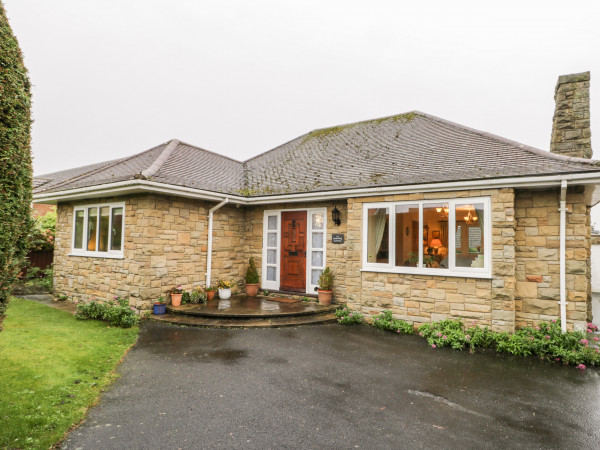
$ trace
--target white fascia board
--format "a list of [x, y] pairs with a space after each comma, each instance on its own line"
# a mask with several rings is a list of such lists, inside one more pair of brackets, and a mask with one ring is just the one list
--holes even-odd
[[222, 194], [215, 192], [142, 180], [129, 180], [126, 181], [100, 185], [47, 193], [43, 193], [34, 194], [33, 199], [34, 203], [55, 203], [59, 201], [66, 201], [115, 196], [146, 192], [152, 192], [183, 197], [213, 201], [221, 201], [225, 198], [228, 198], [230, 203], [245, 204], [248, 199], [236, 195]]
[[327, 191], [275, 195], [250, 198], [143, 180], [133, 180], [56, 192], [35, 194], [33, 200], [37, 203], [55, 203], [59, 201], [75, 200], [145, 192], [153, 192], [184, 197], [213, 201], [221, 201], [227, 197], [230, 203], [246, 205], [260, 205], [287, 202], [298, 202], [332, 200], [359, 197], [429, 192], [443, 192], [476, 189], [509, 188], [529, 188], [560, 187], [562, 180], [566, 180], [572, 185], [600, 185], [600, 170], [599, 172], [545, 176], [512, 177], [483, 180], [461, 181], [400, 186], [373, 187]]

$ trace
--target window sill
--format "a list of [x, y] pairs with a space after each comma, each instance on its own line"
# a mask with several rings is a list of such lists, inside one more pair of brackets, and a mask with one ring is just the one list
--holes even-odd
[[381, 268], [371, 267], [361, 268], [361, 272], [387, 273], [394, 274], [412, 275], [433, 276], [453, 277], [464, 278], [487, 279], [493, 279], [492, 275], [488, 272], [465, 272], [451, 271], [444, 269], [430, 269], [408, 270], [401, 268], [391, 268], [387, 267]]
[[67, 256], [88, 257], [96, 258], [113, 259], [124, 259], [124, 255], [122, 253], [120, 254], [112, 253], [86, 252], [81, 253], [73, 252], [72, 252], [67, 254]]

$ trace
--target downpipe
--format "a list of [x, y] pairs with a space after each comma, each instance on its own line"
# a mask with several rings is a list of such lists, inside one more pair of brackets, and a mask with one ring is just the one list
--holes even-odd
[[561, 182], [560, 201], [560, 205], [559, 209], [560, 215], [560, 221], [559, 238], [560, 246], [559, 250], [560, 272], [560, 301], [558, 302], [560, 306], [560, 311], [561, 329], [563, 333], [567, 331], [566, 314], [566, 306], [568, 303], [566, 300], [566, 237], [566, 215], [567, 209], [566, 204], [567, 184], [567, 180], [563, 179]]

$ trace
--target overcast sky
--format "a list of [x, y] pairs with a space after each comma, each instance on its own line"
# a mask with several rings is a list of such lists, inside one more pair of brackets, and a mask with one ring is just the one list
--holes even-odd
[[313, 129], [418, 110], [543, 149], [549, 149], [555, 83], [559, 75], [591, 70], [592, 140], [600, 138], [600, 4], [597, 0], [439, 1], [320, 1], [80, 0], [3, 0], [12, 27], [20, 42], [33, 85], [33, 150], [36, 175], [137, 153], [174, 138], [242, 160], [272, 148]]

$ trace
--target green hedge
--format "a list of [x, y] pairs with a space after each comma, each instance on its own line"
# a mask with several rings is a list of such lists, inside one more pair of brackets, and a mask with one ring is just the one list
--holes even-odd
[[23, 265], [28, 248], [28, 235], [32, 224], [30, 213], [32, 178], [30, 144], [31, 114], [30, 83], [18, 43], [9, 25], [3, 4], [0, 1], [0, 206], [0, 319], [4, 315], [13, 285]]

